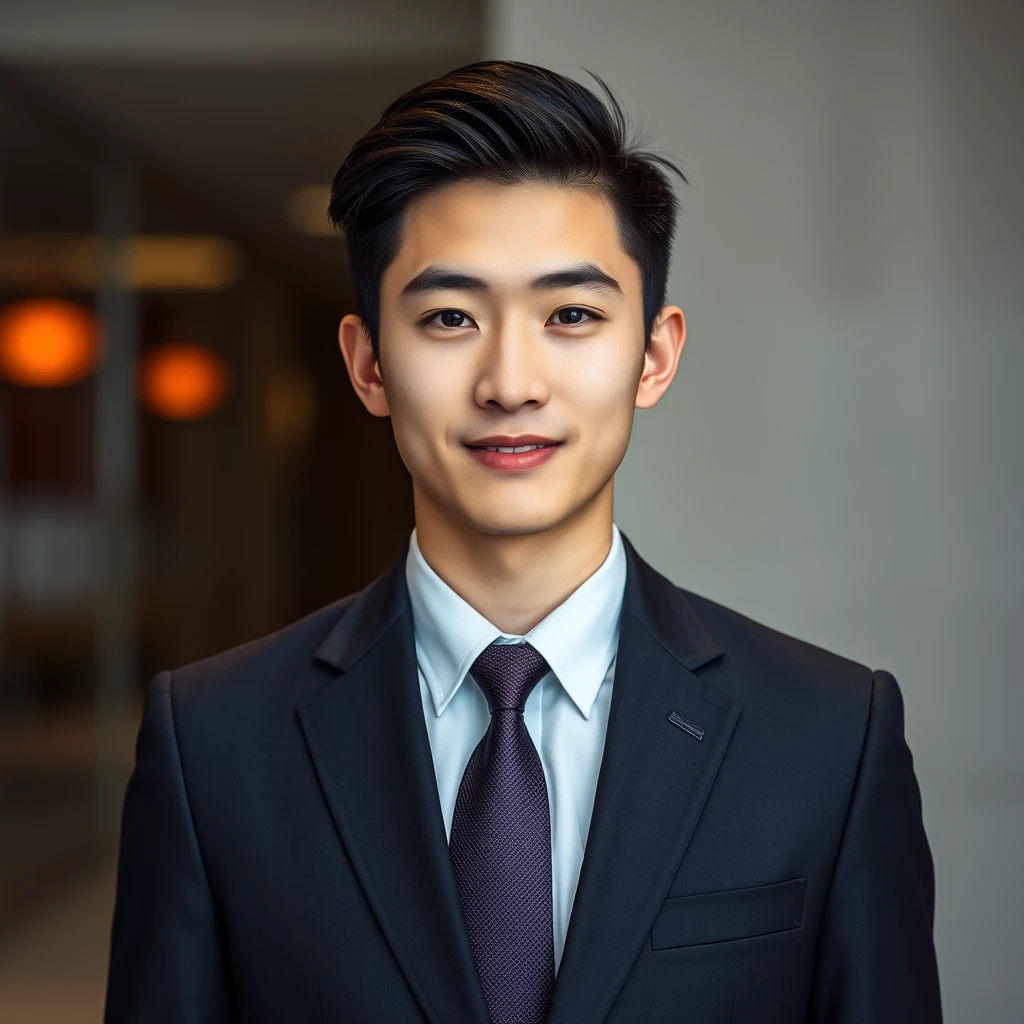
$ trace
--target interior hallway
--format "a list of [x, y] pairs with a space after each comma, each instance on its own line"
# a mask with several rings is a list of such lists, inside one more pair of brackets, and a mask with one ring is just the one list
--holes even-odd
[[13, 922], [0, 941], [0, 1020], [7, 1024], [101, 1024], [109, 938], [116, 869], [114, 858], [99, 862], [52, 891], [45, 902], [37, 903], [33, 912]]

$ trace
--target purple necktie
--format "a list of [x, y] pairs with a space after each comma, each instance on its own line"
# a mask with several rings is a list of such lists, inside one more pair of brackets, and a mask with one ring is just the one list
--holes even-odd
[[541, 1024], [547, 1012], [554, 980], [550, 811], [542, 764], [523, 718], [526, 698], [550, 667], [537, 650], [525, 642], [489, 645], [474, 662], [470, 671], [486, 697], [492, 713], [489, 727], [470, 757], [458, 790], [449, 842], [454, 871], [470, 941], [493, 1024]]

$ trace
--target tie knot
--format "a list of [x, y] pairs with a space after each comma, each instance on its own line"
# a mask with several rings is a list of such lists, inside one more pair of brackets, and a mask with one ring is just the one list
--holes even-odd
[[529, 693], [550, 668], [542, 655], [527, 642], [507, 644], [491, 644], [476, 658], [470, 670], [487, 699], [492, 713], [499, 709], [514, 709], [522, 714]]

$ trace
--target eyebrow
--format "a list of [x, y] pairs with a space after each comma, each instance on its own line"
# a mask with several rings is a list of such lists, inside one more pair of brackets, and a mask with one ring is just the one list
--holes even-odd
[[[542, 275], [532, 280], [529, 286], [531, 290], [541, 290], [574, 287], [580, 287], [592, 290], [623, 292], [617, 281], [592, 263], [582, 263]], [[402, 290], [402, 296], [437, 290], [452, 290], [484, 292], [490, 290], [487, 282], [482, 278], [467, 274], [454, 268], [435, 265], [430, 265], [409, 281]]]

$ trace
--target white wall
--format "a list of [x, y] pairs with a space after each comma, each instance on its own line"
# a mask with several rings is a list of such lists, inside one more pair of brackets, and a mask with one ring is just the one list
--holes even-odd
[[601, 74], [688, 174], [670, 292], [688, 315], [689, 337], [674, 386], [656, 409], [638, 414], [630, 450], [617, 478], [617, 521], [674, 581], [799, 637], [896, 674], [906, 697], [907, 732], [918, 770], [937, 873], [937, 937], [946, 1020], [1004, 1024], [1021, 1019], [1024, 826], [1022, 630], [1024, 607], [1024, 473], [1022, 228], [1021, 13], [997, 0], [956, 4], [867, 0], [859, 4], [748, 0], [591, 0], [493, 0], [486, 56], [531, 60], [592, 84], [581, 66]]

